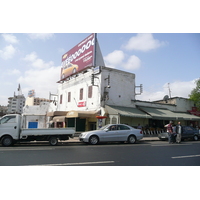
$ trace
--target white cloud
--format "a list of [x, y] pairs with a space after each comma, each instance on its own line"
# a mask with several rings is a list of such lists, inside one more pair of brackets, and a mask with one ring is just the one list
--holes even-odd
[[13, 70], [9, 69], [4, 73], [7, 75], [20, 75], [22, 73], [17, 69], [11, 69]]
[[32, 67], [40, 69], [45, 68], [49, 68], [53, 66], [54, 65], [53, 61], [48, 62], [44, 62], [42, 59], [38, 58], [38, 56], [36, 52], [33, 52], [29, 54], [25, 56], [26, 57], [22, 60], [24, 60], [28, 62], [29, 62]]
[[110, 67], [110, 65], [115, 67], [121, 64], [125, 56], [123, 52], [124, 51], [116, 50], [114, 51], [106, 56], [105, 55], [104, 60]]
[[13, 34], [2, 34], [2, 36], [6, 42], [12, 43], [15, 44], [20, 42], [17, 40], [16, 36], [13, 35]]
[[3, 50], [0, 50], [0, 57], [5, 60], [11, 59], [15, 54], [16, 50], [12, 45], [10, 45], [6, 46]]
[[49, 38], [53, 37], [54, 34], [52, 33], [30, 33], [28, 34], [31, 39], [36, 40], [34, 39], [46, 40], [51, 39]]
[[166, 95], [170, 96], [169, 92], [169, 88], [170, 86], [171, 96], [172, 97], [178, 97], [189, 98], [188, 96], [195, 87], [196, 87], [195, 80], [190, 81], [186, 82], [180, 81], [176, 81], [172, 83], [171, 82], [168, 88], [168, 83], [165, 83], [160, 91], [147, 91], [145, 88], [145, 84], [143, 87], [144, 92], [140, 95], [139, 95], [135, 97], [139, 100], [147, 101], [151, 101], [162, 100], [165, 95]]
[[25, 74], [19, 78], [18, 78], [17, 82], [18, 82], [22, 85], [27, 86], [23, 88], [23, 92], [25, 95], [25, 97], [27, 93], [28, 95], [28, 91], [35, 88], [36, 96], [41, 97], [48, 98], [49, 92], [56, 92], [58, 84], [56, 82], [59, 80], [60, 76], [60, 66], [56, 67], [52, 67], [44, 69], [31, 69], [25, 72]]
[[[116, 50], [104, 57], [104, 61], [105, 61], [107, 67], [117, 68], [118, 67], [123, 67], [125, 69], [130, 70], [134, 70], [140, 68], [141, 64], [141, 61], [137, 56], [133, 55], [129, 57], [125, 56], [124, 52], [120, 50]], [[127, 60], [124, 59], [127, 57]]]
[[137, 56], [133, 55], [131, 56], [130, 57], [127, 62], [123, 64], [123, 67], [128, 70], [132, 70], [139, 69], [141, 66], [141, 61]]
[[46, 62], [39, 58], [36, 52], [29, 53], [31, 54], [26, 55], [24, 59], [23, 60], [29, 63], [32, 68], [29, 70], [25, 71], [24, 75], [20, 77], [17, 81], [22, 85], [23, 85], [27, 86], [23, 88], [23, 93], [27, 95], [29, 90], [34, 89], [36, 93], [36, 96], [48, 98], [49, 92], [56, 92], [57, 90], [57, 86], [58, 86], [56, 82], [60, 79], [61, 66], [55, 67], [53, 62], [52, 61]]
[[151, 50], [156, 49], [166, 44], [166, 42], [161, 42], [158, 40], [154, 39], [152, 34], [145, 33], [143, 34], [138, 34], [135, 36], [131, 38], [130, 39], [126, 45], [123, 47], [127, 50], [134, 50], [143, 51], [145, 52]]

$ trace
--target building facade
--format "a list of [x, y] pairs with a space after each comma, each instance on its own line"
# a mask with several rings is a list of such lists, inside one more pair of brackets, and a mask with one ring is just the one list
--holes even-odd
[[107, 111], [106, 112], [105, 106], [110, 104], [113, 105], [130, 106], [134, 106], [131, 100], [135, 100], [135, 74], [130, 73], [123, 71], [111, 68], [105, 67], [90, 67], [76, 74], [75, 74], [64, 81], [60, 82], [58, 88], [58, 100], [56, 110], [50, 110], [51, 114], [54, 111], [66, 111], [67, 113], [65, 121], [65, 124], [70, 126], [75, 125], [77, 126], [77, 131], [82, 131], [95, 129], [102, 125], [100, 120], [98, 120], [97, 116], [105, 116]]
[[136, 128], [139, 124], [146, 130], [159, 130], [163, 129], [165, 124], [172, 120], [176, 123], [179, 121], [186, 125], [193, 124], [199, 126], [200, 117], [192, 115], [188, 111], [192, 109], [194, 103], [187, 99], [178, 97], [170, 99], [167, 104], [165, 101], [148, 102], [136, 100], [136, 95], [135, 74], [107, 67], [89, 67], [83, 71], [75, 74], [64, 81], [59, 82], [58, 91], [58, 101], [56, 105], [51, 107], [48, 114], [51, 120], [55, 123], [62, 123], [62, 126], [72, 126], [76, 127], [76, 131], [79, 132], [97, 129], [102, 126], [109, 123], [122, 123], [130, 125]]
[[45, 102], [51, 102], [51, 100], [45, 98], [33, 97], [27, 97], [26, 100], [25, 105], [32, 106], [36, 105], [40, 105], [40, 103]]
[[8, 100], [8, 111], [7, 111], [9, 114], [14, 113], [22, 114], [23, 110], [23, 108], [25, 105], [25, 99], [24, 95], [15, 95], [15, 93], [13, 97], [9, 97]]

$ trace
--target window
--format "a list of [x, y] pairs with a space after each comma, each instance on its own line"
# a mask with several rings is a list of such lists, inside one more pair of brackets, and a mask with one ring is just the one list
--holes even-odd
[[60, 95], [60, 104], [62, 104], [62, 99], [63, 95]]
[[0, 124], [9, 123], [15, 123], [16, 121], [16, 116], [7, 116], [5, 117], [0, 120]]
[[130, 130], [130, 128], [124, 125], [118, 125], [118, 130]]
[[80, 96], [79, 100], [83, 100], [83, 88], [81, 88], [80, 91]]
[[68, 102], [71, 102], [71, 92], [68, 92]]
[[88, 98], [92, 98], [92, 89], [93, 89], [92, 85], [88, 87]]

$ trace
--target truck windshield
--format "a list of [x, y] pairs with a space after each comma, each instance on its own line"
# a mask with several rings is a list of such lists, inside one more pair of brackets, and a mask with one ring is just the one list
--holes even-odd
[[16, 121], [16, 116], [6, 116], [2, 118], [1, 117], [0, 124], [9, 123], [15, 123]]

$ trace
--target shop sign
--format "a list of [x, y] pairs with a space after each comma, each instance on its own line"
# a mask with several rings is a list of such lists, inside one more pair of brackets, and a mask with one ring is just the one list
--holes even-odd
[[78, 107], [85, 107], [86, 105], [86, 101], [80, 101], [82, 102], [78, 102]]

